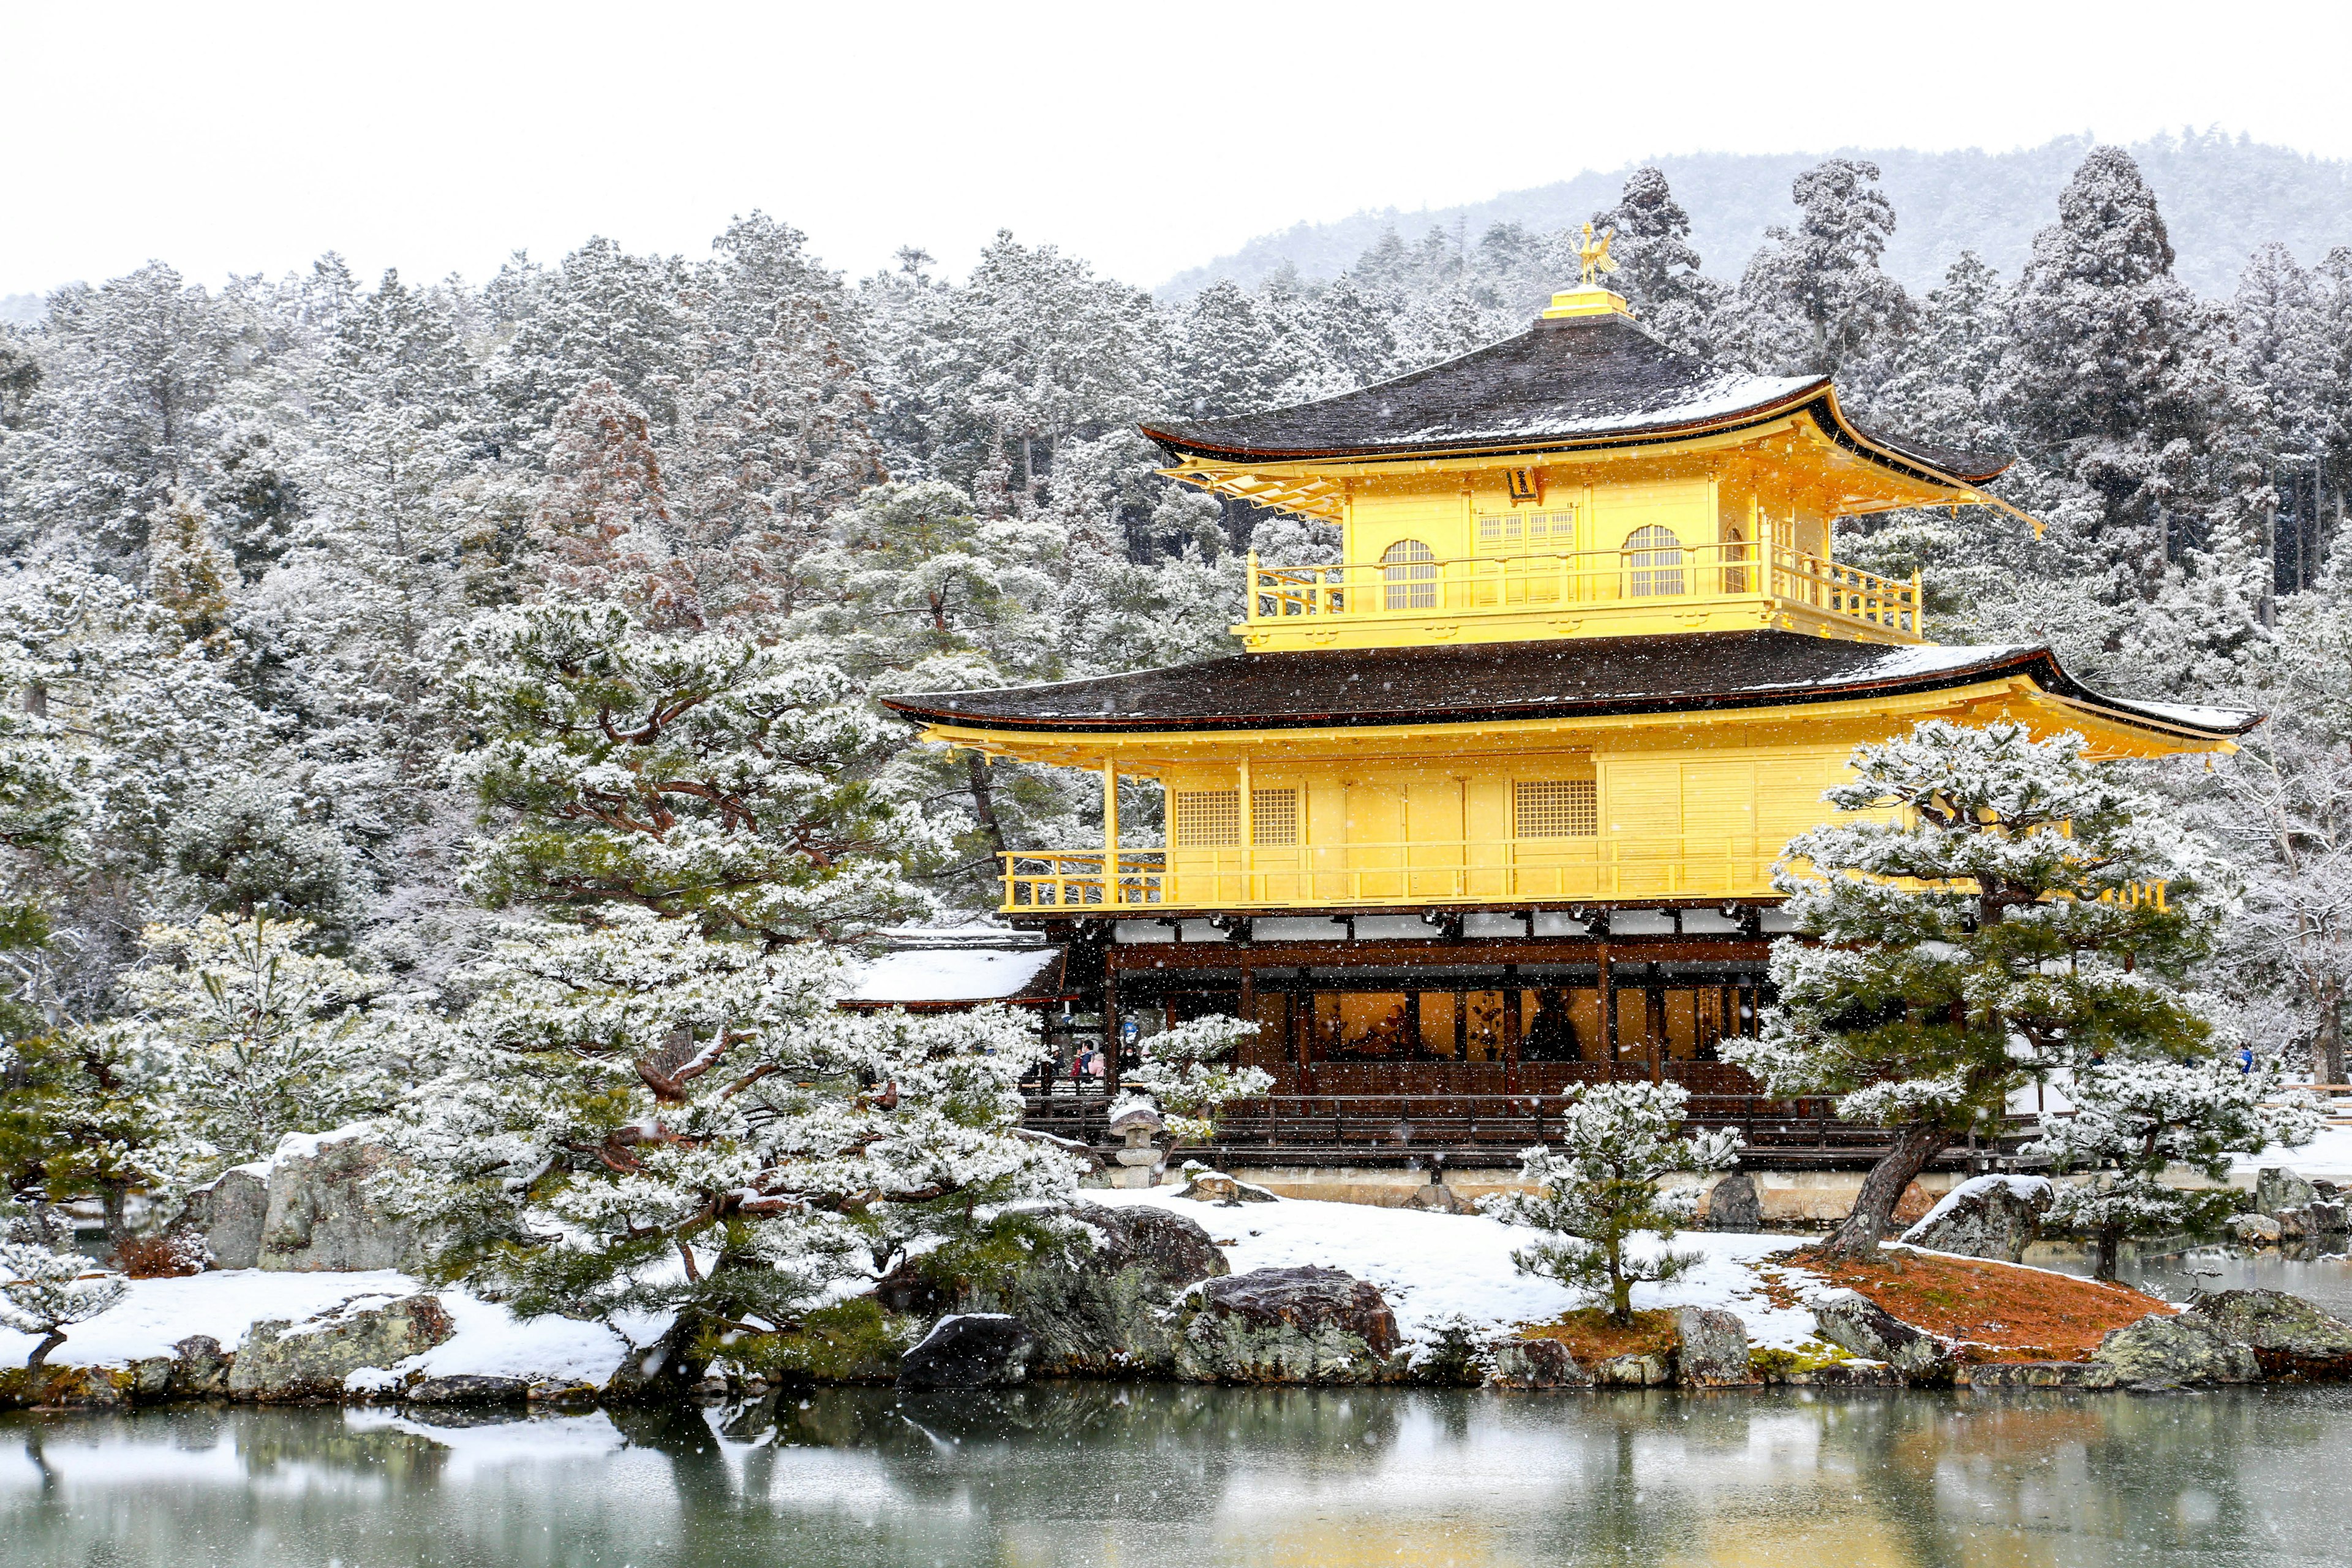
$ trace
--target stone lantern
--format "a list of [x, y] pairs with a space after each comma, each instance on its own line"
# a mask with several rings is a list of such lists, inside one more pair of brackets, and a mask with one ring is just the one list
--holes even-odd
[[1129, 1187], [1148, 1187], [1152, 1184], [1153, 1169], [1161, 1160], [1157, 1142], [1164, 1128], [1160, 1115], [1150, 1103], [1139, 1100], [1119, 1110], [1109, 1121], [1109, 1131], [1119, 1145], [1113, 1155], [1121, 1170], [1113, 1176], [1117, 1184]]

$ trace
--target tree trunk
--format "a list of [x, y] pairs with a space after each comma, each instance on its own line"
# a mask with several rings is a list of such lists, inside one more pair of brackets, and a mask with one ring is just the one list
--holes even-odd
[[992, 789], [988, 777], [986, 761], [978, 751], [968, 751], [967, 754], [970, 791], [974, 802], [976, 816], [1000, 856], [1006, 851], [1007, 847], [1001, 825], [993, 808]]
[[1953, 1133], [1933, 1124], [1914, 1124], [1899, 1131], [1894, 1148], [1874, 1165], [1865, 1178], [1853, 1208], [1822, 1249], [1829, 1257], [1848, 1258], [1873, 1254], [1891, 1225], [1894, 1211], [1903, 1194], [1928, 1163], [1950, 1142]]
[[110, 1181], [101, 1184], [100, 1189], [104, 1232], [110, 1247], [119, 1247], [130, 1237], [125, 1215], [126, 1184], [120, 1182]]
[[28, 1358], [26, 1364], [27, 1370], [37, 1370], [43, 1367], [47, 1357], [53, 1350], [66, 1342], [68, 1336], [61, 1330], [50, 1329], [46, 1336], [35, 1348]]
[[2120, 1226], [2101, 1226], [2094, 1237], [2094, 1264], [2095, 1279], [2111, 1283], [2116, 1280], [2123, 1233]]
[[2332, 999], [2324, 1009], [2316, 1041], [2315, 1077], [2324, 1083], [2340, 1084], [2346, 1081], [2343, 1019], [2343, 1005], [2340, 999]]

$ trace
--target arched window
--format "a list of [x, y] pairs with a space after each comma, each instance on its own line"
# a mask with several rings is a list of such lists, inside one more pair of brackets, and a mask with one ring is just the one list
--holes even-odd
[[1683, 566], [1684, 554], [1678, 536], [1672, 530], [1653, 524], [1634, 531], [1625, 541], [1629, 572], [1629, 595], [1633, 596], [1663, 596], [1682, 595], [1686, 592]]
[[1422, 541], [1407, 539], [1391, 545], [1381, 555], [1385, 608], [1391, 611], [1436, 608], [1438, 569], [1432, 548]]

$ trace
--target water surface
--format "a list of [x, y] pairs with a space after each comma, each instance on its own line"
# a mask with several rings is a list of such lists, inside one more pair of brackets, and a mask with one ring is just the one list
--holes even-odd
[[388, 1412], [186, 1408], [119, 1417], [0, 1418], [0, 1563], [135, 1567], [189, 1564], [631, 1565], [641, 1568], [995, 1565], [1707, 1564], [1843, 1568], [1884, 1564], [2341, 1564], [2352, 1552], [2343, 1504], [2344, 1456], [2352, 1452], [2352, 1389], [2272, 1388], [2164, 1398], [2080, 1394], [1643, 1394], [1496, 1396], [1470, 1392], [1285, 1390], [1082, 1384], [903, 1400], [887, 1391], [835, 1390], [750, 1410], [566, 1415], [441, 1426]]

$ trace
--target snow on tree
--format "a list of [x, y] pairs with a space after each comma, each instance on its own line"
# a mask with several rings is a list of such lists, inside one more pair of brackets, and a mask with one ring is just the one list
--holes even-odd
[[[2324, 1125], [2323, 1114], [2305, 1097], [2278, 1104], [2281, 1084], [2273, 1070], [2249, 1071], [2224, 1054], [2188, 1061], [2120, 1058], [2089, 1063], [2077, 1069], [2066, 1089], [2073, 1112], [2042, 1118], [2039, 1138], [2024, 1152], [2049, 1157], [2057, 1174], [2084, 1173], [2084, 1183], [2060, 1184], [2049, 1218], [2054, 1224], [2087, 1231], [2093, 1238], [2096, 1278], [2114, 1279], [2122, 1241], [2128, 1237], [2211, 1227], [2235, 1207], [2227, 1182], [2231, 1152], [2305, 1144]], [[2217, 1184], [2202, 1191], [2168, 1184], [2167, 1172], [2173, 1165], [2186, 1166]]]
[[1629, 174], [1616, 205], [1592, 215], [1594, 228], [1613, 234], [1610, 257], [1619, 265], [1608, 284], [1624, 296], [1643, 325], [1668, 345], [1691, 353], [1709, 353], [1727, 291], [1722, 284], [1701, 272], [1701, 258], [1690, 243], [1691, 222], [1659, 168], [1647, 164]]
[[1916, 310], [1900, 284], [1881, 270], [1878, 263], [1895, 222], [1892, 203], [1877, 189], [1879, 168], [1867, 161], [1834, 157], [1797, 175], [1790, 191], [1801, 216], [1795, 226], [1772, 226], [1747, 268], [1738, 289], [1738, 321], [1730, 335], [1752, 364], [1783, 374], [1838, 375], [1844, 383], [1890, 350], [1912, 326]]
[[[1721, 1170], [1736, 1163], [1737, 1136], [1727, 1129], [1685, 1134], [1683, 1110], [1688, 1096], [1681, 1085], [1625, 1082], [1590, 1085], [1577, 1091], [1566, 1110], [1559, 1146], [1538, 1144], [1521, 1152], [1521, 1174], [1537, 1191], [1495, 1194], [1479, 1201], [1488, 1216], [1537, 1230], [1540, 1239], [1512, 1255], [1518, 1270], [1555, 1279], [1602, 1304], [1618, 1323], [1631, 1321], [1631, 1292], [1636, 1283], [1672, 1280], [1698, 1261], [1698, 1255], [1675, 1252], [1672, 1238], [1696, 1211], [1696, 1189], [1661, 1193], [1658, 1183], [1668, 1174]], [[1643, 1232], [1656, 1236], [1654, 1252], [1631, 1253], [1628, 1243]]]
[[2095, 510], [2084, 526], [2093, 561], [2123, 582], [2154, 583], [2194, 516], [2197, 458], [2208, 442], [2223, 377], [2198, 302], [2172, 273], [2175, 255], [2154, 197], [2129, 153], [2105, 145], [2092, 150], [2060, 195], [2058, 222], [2039, 232], [2018, 289], [2003, 407], [2022, 453], [2038, 468], [2092, 497]]
[[202, 506], [184, 491], [176, 489], [148, 518], [148, 599], [170, 613], [188, 640], [216, 647], [225, 645], [233, 593], [240, 583], [235, 562], [213, 537], [210, 521]]
[[1002, 1008], [916, 1016], [842, 1013], [842, 960], [831, 949], [706, 939], [690, 921], [615, 906], [595, 928], [551, 928], [501, 944], [473, 978], [482, 990], [464, 1021], [453, 1068], [413, 1095], [394, 1137], [412, 1162], [387, 1184], [392, 1201], [444, 1226], [438, 1270], [509, 1300], [522, 1313], [690, 1310], [723, 1323], [756, 1315], [773, 1326], [841, 1279], [876, 1276], [915, 1247], [987, 1226], [1005, 1205], [1067, 1195], [1076, 1166], [1047, 1143], [1020, 1136], [1020, 1083], [1042, 1049], [1034, 1024]]
[[151, 926], [141, 939], [152, 962], [125, 977], [128, 1014], [92, 1026], [89, 1052], [112, 1061], [145, 1103], [142, 1120], [156, 1131], [142, 1163], [155, 1180], [176, 1190], [209, 1178], [228, 1166], [265, 1157], [287, 1133], [324, 1131], [386, 1111], [407, 1082], [438, 1058], [439, 1019], [393, 993], [388, 980], [304, 949], [311, 929], [305, 921], [207, 915], [192, 927]]
[[2200, 1001], [2177, 988], [2190, 965], [2206, 955], [2234, 889], [2210, 844], [2173, 822], [2152, 794], [2087, 758], [2084, 740], [2068, 732], [2037, 742], [2023, 725], [2004, 721], [1974, 728], [1932, 720], [1896, 738], [1855, 748], [1852, 779], [1823, 795], [1843, 817], [1792, 839], [1774, 879], [1804, 937], [1777, 939], [1769, 961], [1779, 1002], [1765, 1014], [1760, 1038], [1725, 1043], [1724, 1055], [1756, 1073], [1773, 1095], [1834, 1095], [1840, 1117], [1889, 1129], [1894, 1146], [1867, 1174], [1852, 1211], [1826, 1245], [1832, 1256], [1874, 1250], [1904, 1191], [1938, 1152], [1970, 1130], [1996, 1132], [2009, 1095], [2040, 1070], [2119, 1054], [2189, 1056], [2208, 1049], [2216, 1026]]
[[1135, 1104], [1149, 1104], [1159, 1113], [1170, 1141], [1159, 1164], [1163, 1171], [1182, 1146], [1213, 1142], [1222, 1110], [1234, 1101], [1263, 1095], [1276, 1080], [1261, 1068], [1234, 1066], [1227, 1059], [1239, 1041], [1256, 1033], [1259, 1026], [1219, 1015], [1178, 1023], [1143, 1041], [1140, 1067], [1121, 1079], [1123, 1093], [1108, 1112], [1111, 1121]]
[[285, 790], [250, 777], [229, 780], [207, 793], [174, 823], [168, 837], [173, 866], [194, 882], [207, 908], [242, 919], [307, 920], [316, 926], [334, 927], [350, 917], [356, 889], [348, 850], [341, 837], [323, 823], [304, 819]]
[[651, 626], [666, 628], [700, 627], [704, 618], [697, 586], [674, 557], [675, 534], [660, 463], [646, 412], [625, 398], [611, 380], [600, 376], [586, 383], [557, 416], [547, 460], [547, 479], [531, 524], [531, 542], [547, 555], [546, 584], [555, 597], [608, 599], [630, 605]]
[[20, 1332], [43, 1336], [27, 1358], [27, 1369], [42, 1368], [49, 1353], [68, 1340], [67, 1328], [102, 1314], [121, 1300], [129, 1287], [121, 1275], [93, 1269], [88, 1258], [73, 1251], [58, 1251], [30, 1241], [0, 1240], [0, 1324]]
[[772, 947], [814, 937], [839, 942], [931, 909], [930, 899], [905, 879], [904, 867], [945, 855], [956, 824], [926, 813], [882, 773], [901, 736], [839, 666], [805, 642], [768, 644], [719, 634], [677, 635], [644, 628], [618, 605], [537, 605], [484, 615], [462, 633], [460, 689], [474, 742], [456, 761], [457, 775], [478, 792], [496, 833], [483, 842], [467, 883], [488, 900], [584, 911], [624, 902], [751, 935]]

